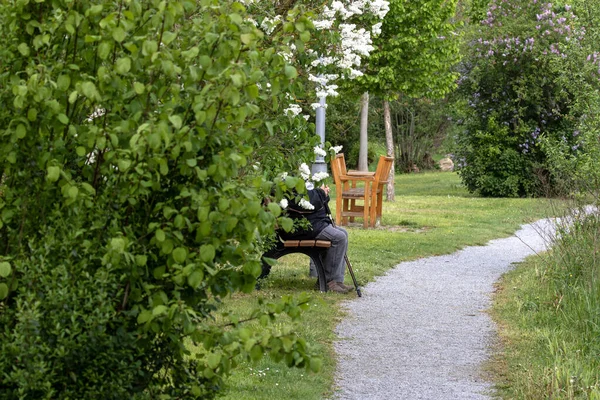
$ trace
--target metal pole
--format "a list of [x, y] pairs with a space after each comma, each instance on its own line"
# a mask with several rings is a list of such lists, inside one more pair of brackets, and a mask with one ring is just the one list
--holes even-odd
[[[324, 148], [325, 142], [325, 134], [326, 102], [326, 98], [320, 96], [319, 101], [320, 106], [316, 110], [316, 133], [320, 138], [321, 143], [321, 147]], [[327, 166], [323, 156], [317, 155], [315, 162], [312, 166], [312, 173], [314, 174], [320, 172], [327, 172]]]

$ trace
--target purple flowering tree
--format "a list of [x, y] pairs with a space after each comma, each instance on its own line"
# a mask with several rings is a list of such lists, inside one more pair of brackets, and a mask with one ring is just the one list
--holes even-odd
[[550, 172], [546, 153], [540, 139], [566, 142], [574, 148], [576, 140], [574, 134], [579, 114], [573, 107], [577, 100], [577, 93], [560, 82], [576, 73], [583, 61], [580, 50], [586, 34], [571, 6], [556, 6], [545, 1], [492, 0], [479, 23], [474, 26], [468, 41], [468, 55], [463, 62], [459, 87], [463, 124], [457, 139], [456, 157], [459, 172], [465, 185], [473, 192], [486, 196], [534, 196], [552, 194], [558, 190], [557, 181]]

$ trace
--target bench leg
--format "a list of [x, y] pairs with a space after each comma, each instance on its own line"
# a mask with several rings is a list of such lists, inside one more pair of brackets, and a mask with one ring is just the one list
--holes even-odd
[[319, 290], [322, 292], [327, 292], [328, 288], [326, 279], [324, 266], [321, 255], [324, 253], [320, 252], [314, 252], [310, 256], [314, 263], [317, 271], [319, 284]]

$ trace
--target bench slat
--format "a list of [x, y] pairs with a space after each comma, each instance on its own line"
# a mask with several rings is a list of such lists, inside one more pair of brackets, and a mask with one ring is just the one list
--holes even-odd
[[331, 247], [331, 242], [327, 240], [286, 240], [283, 242], [284, 248], [310, 247], [327, 248]]

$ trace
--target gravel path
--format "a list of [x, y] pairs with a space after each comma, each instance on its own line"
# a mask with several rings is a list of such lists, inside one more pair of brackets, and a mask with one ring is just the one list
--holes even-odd
[[491, 241], [485, 246], [469, 247], [450, 255], [432, 257], [399, 264], [385, 275], [363, 287], [363, 296], [343, 303], [349, 314], [337, 328], [339, 340], [334, 344], [339, 360], [336, 382], [336, 399], [408, 399], [447, 400], [490, 399], [493, 387], [484, 378], [480, 367], [488, 359], [495, 336], [495, 327], [486, 311], [490, 306], [490, 296], [494, 289], [494, 283], [515, 263], [536, 252], [543, 250], [553, 231], [552, 220], [541, 220], [534, 224], [524, 225], [513, 237]]

